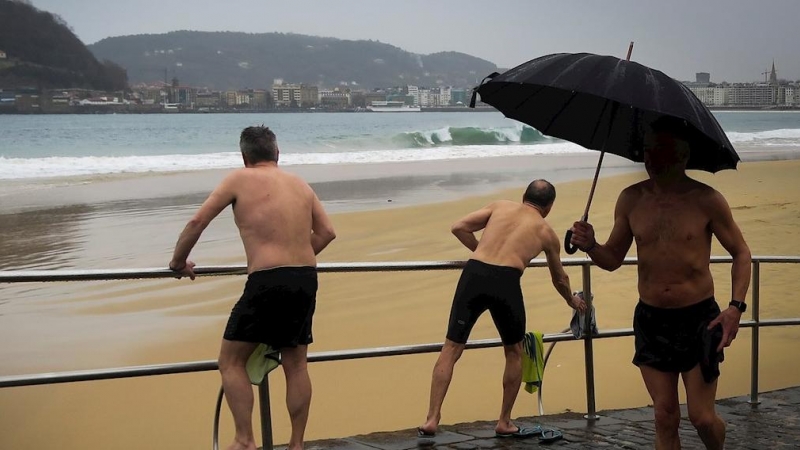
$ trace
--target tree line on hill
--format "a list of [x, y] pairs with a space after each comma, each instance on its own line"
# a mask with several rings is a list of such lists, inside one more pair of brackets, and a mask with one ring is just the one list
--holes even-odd
[[89, 46], [96, 56], [114, 61], [127, 69], [131, 83], [151, 83], [177, 77], [186, 85], [219, 90], [250, 88], [269, 88], [276, 78], [288, 83], [303, 83], [325, 87], [346, 86], [358, 89], [412, 85], [433, 87], [440, 86], [472, 87], [488, 74], [497, 70], [496, 64], [459, 52], [443, 52], [426, 55], [415, 54], [391, 45], [371, 40], [345, 40], [287, 33], [261, 33], [177, 31], [171, 33], [138, 35], [107, 38]]
[[0, 50], [6, 53], [6, 58], [0, 61], [0, 88], [6, 89], [23, 88], [47, 89], [58, 88], [83, 88], [110, 91], [124, 90], [128, 84], [126, 70], [121, 66], [108, 60], [100, 62], [75, 35], [63, 19], [57, 15], [37, 9], [26, 0], [0, 0]]

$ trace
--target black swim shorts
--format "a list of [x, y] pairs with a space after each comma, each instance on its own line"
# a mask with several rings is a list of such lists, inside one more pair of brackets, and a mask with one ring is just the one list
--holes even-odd
[[248, 276], [243, 295], [233, 308], [224, 333], [224, 339], [228, 340], [261, 343], [267, 344], [277, 349], [313, 343], [312, 330], [312, 319], [315, 309], [318, 284], [316, 268], [312, 267], [281, 267], [253, 272]]
[[720, 309], [713, 296], [709, 298], [687, 307], [668, 309], [651, 306], [640, 301], [635, 308], [633, 323], [635, 342], [635, 354], [632, 362], [637, 366], [646, 365], [665, 372], [686, 372], [700, 364], [703, 377], [708, 384], [719, 376], [719, 364], [724, 358], [724, 353], [715, 351], [722, 339], [722, 329], [720, 324], [711, 330], [707, 329], [708, 324], [719, 315]]
[[450, 315], [447, 339], [462, 344], [466, 343], [470, 333], [479, 316], [488, 308], [504, 345], [511, 345], [522, 341], [525, 331], [526, 319], [520, 281], [522, 273], [518, 268], [493, 265], [470, 259], [465, 266], [456, 289]]

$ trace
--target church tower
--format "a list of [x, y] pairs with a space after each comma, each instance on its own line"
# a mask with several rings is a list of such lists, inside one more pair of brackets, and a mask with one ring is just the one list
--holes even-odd
[[775, 66], [774, 60], [773, 60], [771, 72], [770, 73], [769, 84], [778, 84], [778, 81]]

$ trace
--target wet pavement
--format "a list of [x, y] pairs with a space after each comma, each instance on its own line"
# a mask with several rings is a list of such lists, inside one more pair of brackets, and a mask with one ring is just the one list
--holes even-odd
[[[642, 408], [602, 411], [598, 413], [599, 419], [589, 423], [580, 413], [568, 413], [535, 417], [521, 417], [514, 420], [517, 425], [525, 427], [540, 426], [561, 431], [564, 438], [550, 443], [541, 442], [537, 437], [523, 439], [494, 437], [494, 421], [486, 421], [442, 426], [434, 438], [417, 438], [415, 429], [376, 433], [337, 439], [307, 442], [306, 450], [399, 450], [425, 448], [469, 450], [474, 449], [523, 449], [545, 447], [561, 449], [634, 449], [653, 448], [654, 436], [653, 411], [651, 407]], [[738, 397], [717, 401], [717, 409], [727, 424], [726, 450], [739, 450], [800, 448], [800, 386], [759, 394], [760, 404], [754, 409], [748, 402], [749, 396]], [[685, 406], [683, 404], [680, 433], [683, 449], [705, 449], [688, 419]]]

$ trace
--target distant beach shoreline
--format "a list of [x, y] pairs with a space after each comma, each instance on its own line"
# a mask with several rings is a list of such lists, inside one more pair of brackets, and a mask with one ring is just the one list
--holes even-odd
[[[374, 163], [282, 165], [283, 169], [301, 176], [319, 191], [320, 199], [341, 203], [355, 198], [363, 201], [348, 209], [369, 209], [423, 203], [430, 201], [450, 200], [469, 195], [476, 195], [526, 183], [535, 178], [546, 178], [553, 182], [559, 182], [592, 178], [599, 154], [598, 151], [557, 155], [538, 155]], [[0, 180], [0, 197], [3, 203], [3, 213], [78, 204], [101, 204], [107, 202], [138, 200], [145, 198], [194, 197], [208, 194], [233, 168], [162, 172], [136, 172], [59, 177]], [[739, 145], [739, 152], [742, 162], [800, 159], [800, 148], [770, 148]], [[602, 177], [632, 171], [641, 170], [643, 166], [613, 155], [608, 155], [603, 164]], [[426, 195], [435, 189], [442, 197]], [[395, 202], [399, 198], [407, 201]]]
[[[525, 184], [535, 178], [547, 178], [554, 182], [592, 177], [599, 153], [587, 152], [578, 154], [515, 156], [379, 163], [287, 165], [280, 166], [285, 170], [299, 175], [313, 186], [323, 201], [345, 202], [352, 199], [384, 201], [368, 205], [377, 207], [406, 205], [453, 199], [472, 194], [482, 194], [507, 187]], [[0, 195], [5, 213], [83, 203], [98, 204], [147, 198], [188, 197], [208, 194], [232, 169], [208, 169], [192, 171], [127, 173], [48, 178], [0, 180]], [[637, 164], [612, 155], [605, 160], [605, 175], [637, 170]], [[420, 195], [435, 190], [443, 196]], [[388, 206], [386, 200], [407, 199]]]
[[[7, 108], [0, 108], [0, 115], [72, 115], [95, 114], [164, 114], [168, 115], [181, 114], [241, 114], [264, 113], [297, 114], [332, 113], [368, 113], [372, 114], [376, 112], [360, 108], [331, 109], [317, 108], [278, 108], [258, 110], [249, 110], [223, 109], [205, 110], [201, 109], [167, 110], [159, 107], [131, 108], [124, 105], [117, 106], [84, 106], [59, 109], [54, 109], [45, 113], [41, 112], [21, 112]], [[748, 112], [800, 112], [800, 106], [785, 106], [765, 105], [763, 106], [707, 106], [709, 110], [717, 112], [735, 111]], [[454, 112], [461, 113], [484, 112], [496, 112], [495, 108], [488, 106], [479, 106], [472, 108], [465, 106], [452, 106], [448, 107], [421, 107], [419, 112]]]

